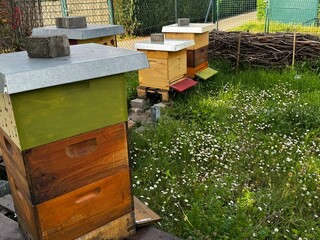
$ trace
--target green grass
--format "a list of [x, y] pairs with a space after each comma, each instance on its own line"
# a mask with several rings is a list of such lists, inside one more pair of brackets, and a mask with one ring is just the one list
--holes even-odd
[[[269, 32], [293, 32], [295, 31], [301, 33], [311, 33], [315, 35], [319, 35], [320, 33], [320, 28], [315, 26], [305, 26], [300, 24], [300, 25], [287, 24], [276, 22], [270, 22], [269, 27], [270, 25]], [[264, 32], [265, 22], [266, 21], [257, 21], [255, 22], [249, 22], [245, 24], [244, 24], [239, 27], [232, 29], [232, 31], [248, 31], [254, 33], [259, 33]]]
[[[219, 74], [213, 79], [200, 83], [197, 87], [175, 98], [173, 106], [162, 112], [161, 121], [155, 125], [145, 125], [129, 132], [130, 153], [133, 169], [133, 188], [134, 194], [162, 217], [159, 227], [185, 239], [320, 239], [320, 118], [320, 79], [317, 74], [305, 67], [294, 71], [288, 69], [280, 72], [268, 70], [249, 69], [231, 73], [227, 64], [215, 64], [214, 68], [219, 70]], [[296, 77], [297, 71], [301, 77]]]

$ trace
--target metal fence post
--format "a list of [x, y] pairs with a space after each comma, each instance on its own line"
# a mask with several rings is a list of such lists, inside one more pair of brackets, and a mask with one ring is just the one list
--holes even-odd
[[68, 11], [67, 4], [66, 0], [60, 0], [61, 4], [61, 8], [62, 16], [64, 17], [68, 16]]
[[113, 24], [115, 24], [114, 17], [114, 9], [113, 0], [108, 0], [108, 6], [109, 20], [109, 24], [115, 25]]
[[266, 2], [265, 17], [264, 32], [267, 33], [269, 33], [269, 10], [268, 12], [269, 8], [269, 2], [268, 0], [264, 0], [265, 4]]
[[216, 29], [218, 32], [219, 27], [218, 29], [219, 21], [219, 10], [220, 6], [219, 1], [221, 0], [216, 0], [217, 4], [216, 2], [217, 10], [217, 11], [216, 15], [217, 13], [216, 18]]
[[175, 20], [177, 23], [178, 19], [178, 0], [175, 0]]

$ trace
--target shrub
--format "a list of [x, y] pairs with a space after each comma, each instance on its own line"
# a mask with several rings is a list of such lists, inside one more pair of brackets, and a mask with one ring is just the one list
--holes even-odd
[[267, 3], [263, 0], [257, 0], [257, 14], [258, 20], [262, 20], [265, 19], [266, 11], [266, 5]]

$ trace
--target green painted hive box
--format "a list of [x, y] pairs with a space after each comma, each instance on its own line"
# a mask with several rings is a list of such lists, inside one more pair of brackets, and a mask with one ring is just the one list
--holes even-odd
[[0, 126], [20, 149], [24, 150], [87, 132], [121, 122], [127, 121], [126, 91], [124, 73], [148, 67], [148, 61], [145, 54], [139, 52], [93, 44], [71, 46], [71, 55], [52, 59], [29, 59], [26, 52], [0, 54]]

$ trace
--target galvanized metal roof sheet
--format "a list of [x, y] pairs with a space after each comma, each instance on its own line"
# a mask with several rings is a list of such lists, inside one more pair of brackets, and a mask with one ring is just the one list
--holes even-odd
[[90, 24], [85, 28], [76, 28], [72, 29], [62, 28], [58, 28], [55, 26], [51, 26], [38, 28], [34, 28], [32, 31], [32, 35], [35, 36], [56, 35], [66, 35], [68, 39], [81, 40], [83, 40], [95, 38], [115, 35], [124, 33], [124, 29], [123, 26], [119, 25], [106, 25]]
[[144, 50], [152, 50], [165, 51], [169, 51], [176, 52], [194, 45], [194, 40], [179, 40], [165, 39], [163, 43], [159, 42], [152, 42], [151, 40], [147, 40], [142, 42], [135, 43], [135, 48], [139, 50], [139, 49]]

